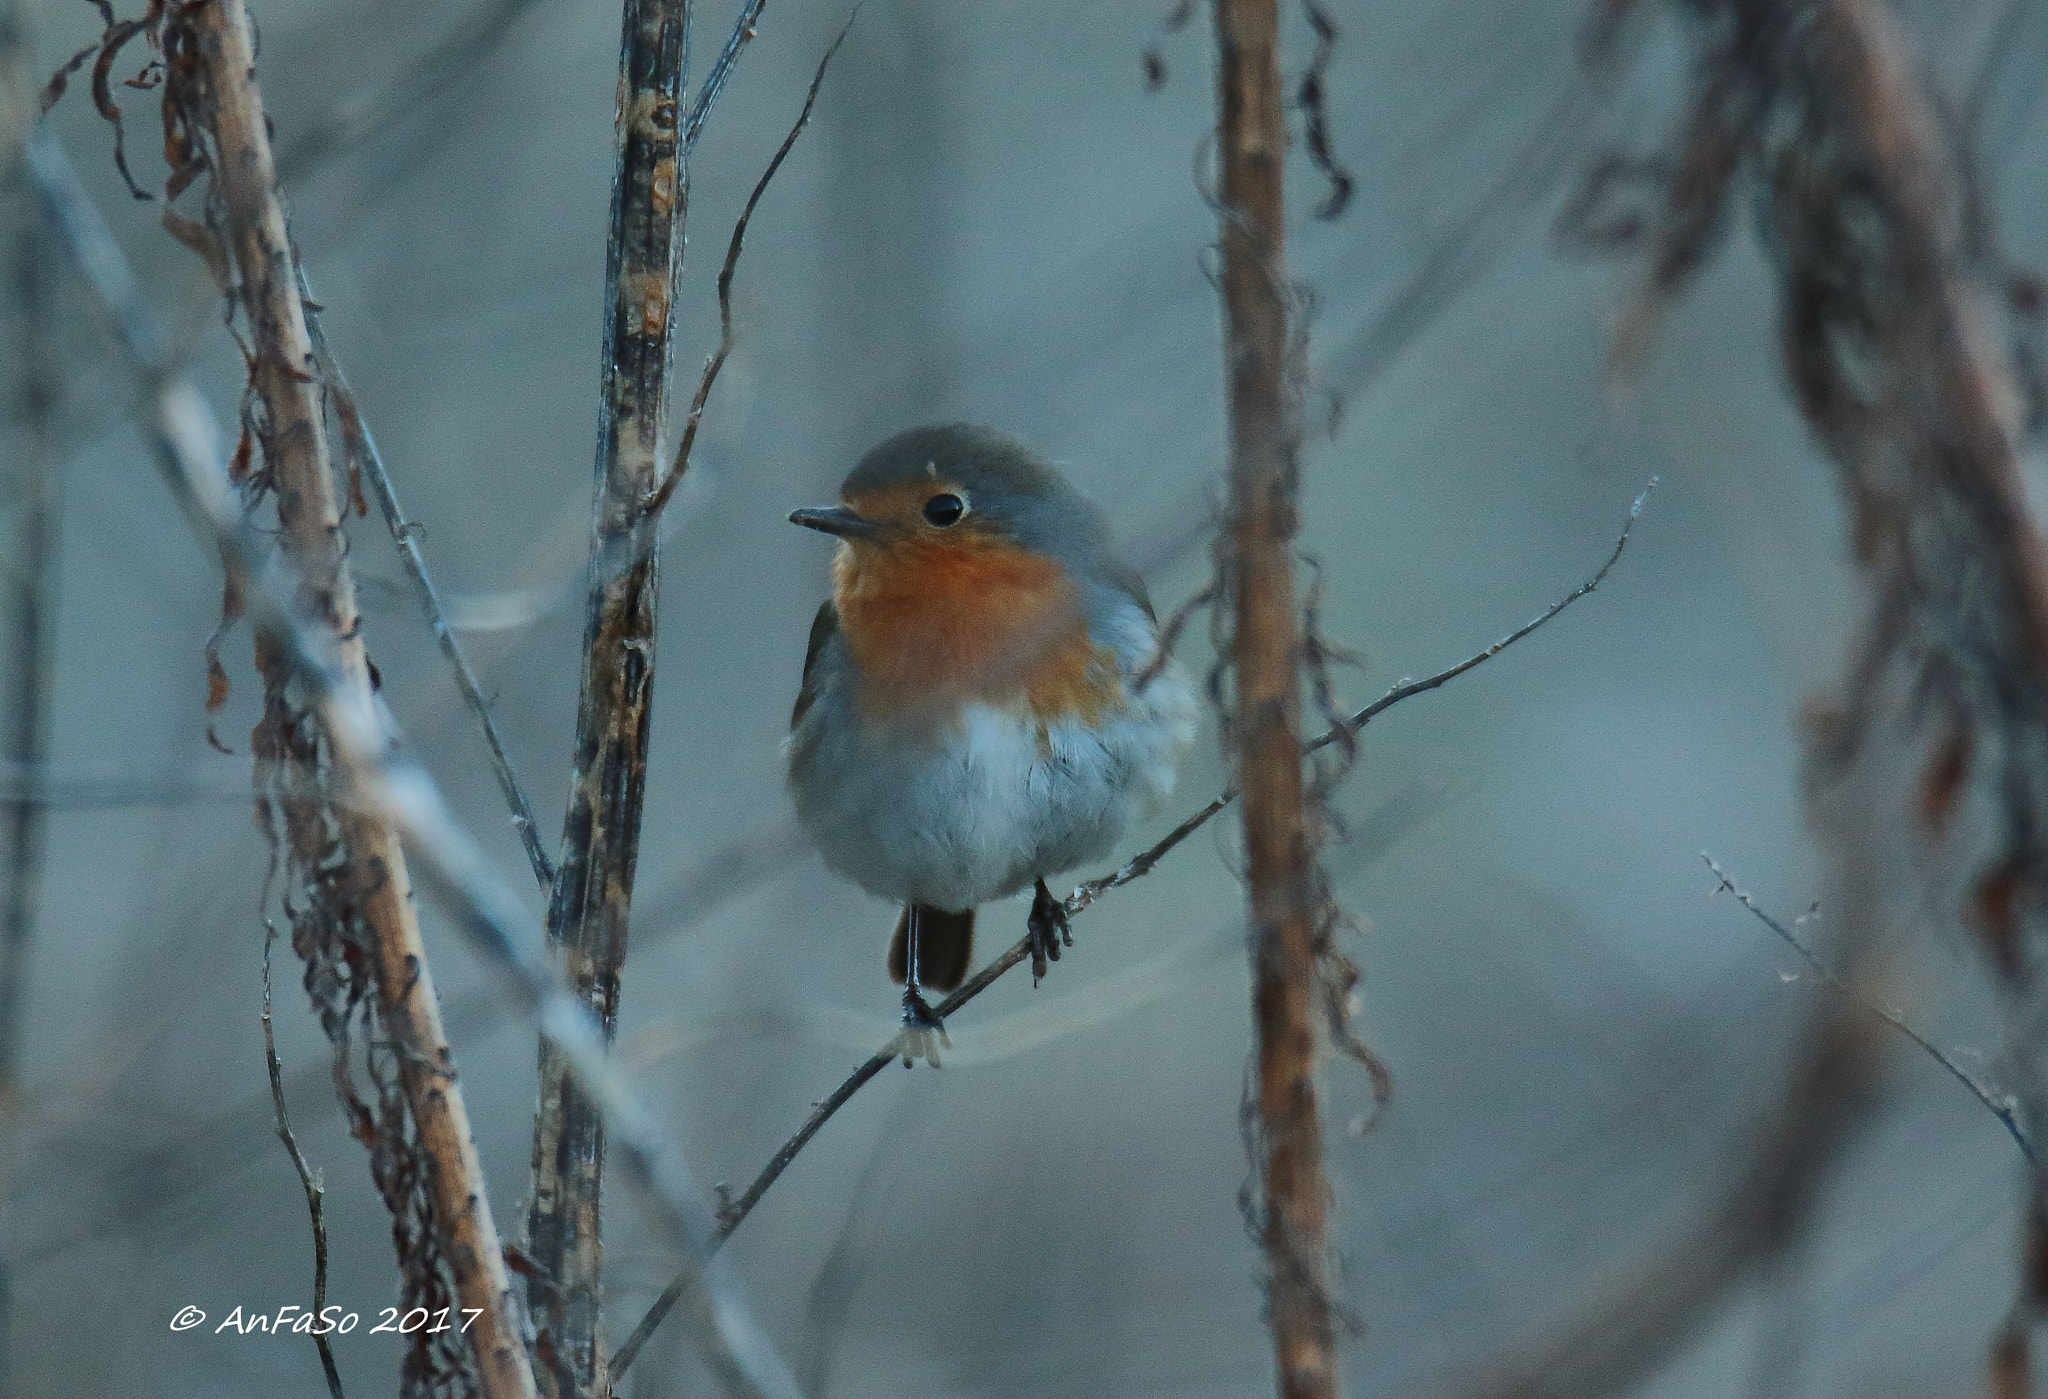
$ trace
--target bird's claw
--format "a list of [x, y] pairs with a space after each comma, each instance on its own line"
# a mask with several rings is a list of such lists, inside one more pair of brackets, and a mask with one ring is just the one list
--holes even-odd
[[951, 1048], [943, 1020], [915, 988], [905, 988], [901, 1017], [903, 1027], [896, 1045], [906, 1069], [920, 1059], [928, 1060], [934, 1068], [940, 1067], [937, 1047]]
[[1034, 986], [1047, 974], [1048, 963], [1060, 960], [1062, 946], [1070, 947], [1074, 944], [1064, 903], [1052, 895], [1041, 879], [1037, 884], [1030, 914], [1027, 922]]

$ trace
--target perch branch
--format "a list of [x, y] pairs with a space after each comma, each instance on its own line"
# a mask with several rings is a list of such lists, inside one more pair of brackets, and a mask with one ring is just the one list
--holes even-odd
[[[897, 1056], [894, 1041], [863, 1062], [828, 1097], [815, 1104], [795, 1133], [778, 1149], [746, 1189], [722, 1208], [710, 1247], [716, 1249], [737, 1229], [802, 1149], [840, 1108]], [[1480, 652], [1420, 682], [1402, 682], [1346, 720], [1354, 733], [1396, 703], [1429, 691], [1493, 657], [1549, 622], [1573, 603], [1593, 592], [1618, 561], [1648, 493], [1635, 502], [1614, 549], [1593, 575], [1538, 616]], [[1106, 893], [1147, 876], [1167, 854], [1238, 799], [1235, 786], [1225, 789], [1148, 848], [1117, 869], [1080, 884], [1062, 903], [1070, 918], [1082, 915]], [[695, 1270], [684, 1270], [663, 1290], [612, 1358], [609, 1369], [616, 1382], [696, 1278]], [[1029, 956], [1030, 938], [1018, 941], [975, 974], [937, 1008], [942, 1017], [951, 1016]], [[1335, 739], [1334, 730], [1304, 744], [1304, 754]]]

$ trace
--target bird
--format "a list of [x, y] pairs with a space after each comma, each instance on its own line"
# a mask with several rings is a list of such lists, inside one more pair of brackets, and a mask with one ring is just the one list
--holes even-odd
[[829, 596], [815, 612], [786, 747], [788, 785], [800, 823], [830, 869], [900, 908], [886, 964], [901, 985], [905, 1061], [935, 1057], [945, 1027], [921, 992], [956, 990], [970, 965], [977, 907], [1033, 889], [1027, 927], [1035, 985], [1072, 939], [1064, 905], [1045, 880], [1111, 851], [1128, 823], [1157, 809], [1197, 728], [1198, 706], [1184, 673], [1163, 650], [1157, 617], [1140, 577], [1117, 558], [1106, 512], [1021, 439], [993, 428], [960, 423], [911, 428], [873, 447], [843, 481], [838, 505], [792, 510], [789, 522], [836, 537]]

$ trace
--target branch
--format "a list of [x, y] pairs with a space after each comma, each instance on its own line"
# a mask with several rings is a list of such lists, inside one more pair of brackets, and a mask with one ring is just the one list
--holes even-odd
[[[792, 1137], [774, 1154], [743, 1193], [722, 1208], [710, 1245], [714, 1252], [737, 1229], [806, 1144], [838, 1110], [897, 1056], [897, 1043], [893, 1040], [856, 1068], [827, 1098], [817, 1103]], [[1619, 559], [1648, 491], [1636, 501], [1614, 550], [1589, 579], [1531, 621], [1480, 652], [1421, 682], [1404, 682], [1350, 717], [1348, 724], [1355, 733], [1396, 703], [1429, 691], [1485, 661], [1534, 632], [1598, 586]], [[1226, 789], [1148, 848], [1114, 871], [1083, 882], [1062, 901], [1069, 918], [1081, 916], [1106, 893], [1145, 877], [1170, 852], [1238, 799], [1235, 786]], [[652, 1304], [609, 1363], [615, 1383], [697, 1277], [693, 1269], [679, 1273]], [[942, 1018], [949, 1017], [1030, 956], [1028, 936], [1004, 951], [936, 1008]], [[1304, 744], [1304, 754], [1335, 740], [1333, 731]]]
[[[313, 352], [297, 290], [255, 68], [254, 38], [242, 0], [222, 0], [182, 13], [173, 48], [189, 47], [176, 65], [166, 103], [180, 103], [210, 130], [219, 150], [213, 173], [240, 278], [240, 299], [251, 337], [250, 383], [264, 410], [263, 457], [277, 489], [282, 548], [307, 588], [305, 605], [328, 631], [337, 689], [356, 703], [368, 704], [372, 684], [340, 528], [341, 509], [328, 456]], [[357, 809], [333, 813], [348, 873], [340, 883], [369, 939], [380, 1028], [399, 1049], [398, 1070], [423, 1158], [440, 1247], [462, 1307], [480, 1313], [467, 1338], [487, 1399], [524, 1399], [535, 1392], [466, 1106], [443, 1029], [398, 834], [380, 813]], [[327, 864], [324, 823], [294, 820], [286, 826], [294, 860], [307, 871]], [[281, 770], [318, 763], [317, 754], [280, 760]]]
[[682, 123], [682, 148], [685, 155], [693, 148], [704, 123], [727, 83], [743, 50], [756, 36], [759, 17], [766, 7], [767, 0], [746, 0], [737, 19]]
[[1315, 1072], [1325, 885], [1315, 857], [1319, 839], [1303, 765], [1301, 667], [1304, 652], [1294, 572], [1294, 541], [1298, 525], [1300, 332], [1286, 279], [1284, 217], [1285, 98], [1280, 69], [1277, 0], [1216, 0], [1218, 208], [1229, 448], [1227, 517], [1217, 548], [1220, 606], [1232, 604], [1227, 677], [1232, 705], [1222, 739], [1241, 788], [1252, 967], [1255, 1068], [1246, 1090], [1247, 1134], [1255, 1165], [1256, 1192], [1249, 1216], [1264, 1248], [1266, 1300], [1281, 1399], [1336, 1399], [1335, 1311], [1329, 1280], [1329, 1200]]
[[403, 565], [417, 595], [425, 621], [450, 669], [466, 706], [476, 718], [488, 750], [494, 774], [543, 895], [552, 889], [555, 871], [542, 843], [528, 799], [512, 764], [483, 691], [456, 634], [448, 622], [437, 590], [428, 572], [417, 540], [424, 527], [406, 517], [383, 461], [339, 363], [328, 348], [305, 274], [294, 249], [294, 269], [318, 372], [339, 420], [347, 462], [367, 479]]
[[407, 753], [389, 715], [375, 697], [350, 688], [329, 660], [333, 637], [303, 613], [304, 580], [246, 519], [222, 464], [219, 429], [205, 400], [189, 379], [171, 375], [163, 336], [142, 299], [122, 252], [50, 138], [41, 132], [30, 142], [30, 161], [40, 192], [132, 359], [147, 367], [144, 421], [162, 476], [196, 531], [245, 590], [254, 616], [284, 653], [332, 740], [339, 786], [350, 807], [378, 814], [400, 833], [413, 857], [413, 873], [483, 960], [504, 976], [522, 1005], [544, 1026], [607, 1117], [612, 1145], [630, 1180], [645, 1192], [653, 1225], [664, 1240], [701, 1264], [714, 1306], [700, 1346], [722, 1345], [768, 1399], [797, 1393], [787, 1368], [750, 1320], [709, 1248], [710, 1218], [682, 1160], [652, 1114], [637, 1101], [608, 1054], [590, 1014], [564, 984], [519, 897], [498, 879], [491, 861], [452, 817], [430, 775]]
[[[2030, 1165], [2039, 1164], [2031, 1143], [2019, 1122], [2011, 1095], [1996, 1093], [1975, 1077], [1950, 1055], [1911, 1026], [1898, 1012], [1863, 998], [1856, 1003], [1910, 1040], [1967, 1089], [2003, 1125]], [[1759, 921], [1793, 949], [1818, 978], [1834, 989], [1853, 998], [1857, 994], [1797, 933], [1767, 912], [1744, 890], [1737, 886], [1729, 875], [1708, 852], [1702, 851], [1700, 856], [1718, 880], [1714, 893], [1728, 892]]]
[[[608, 243], [589, 581], [569, 805], [564, 820], [561, 859], [548, 910], [548, 934], [576, 994], [590, 1009], [607, 1044], [615, 1030], [644, 802], [659, 594], [658, 551], [653, 524], [640, 507], [659, 482], [658, 450], [668, 386], [674, 289], [681, 265], [689, 188], [679, 111], [689, 44], [690, 0], [625, 0], [622, 22], [616, 162]], [[526, 1245], [539, 1268], [528, 1279], [527, 1299], [548, 1365], [540, 1378], [552, 1399], [609, 1393], [601, 1335], [603, 1115], [578, 1084], [560, 1048], [542, 1038]], [[617, 553], [632, 561], [616, 572], [606, 564]]]
[[[662, 513], [685, 474], [708, 397], [734, 345], [731, 290], [747, 229], [758, 203], [808, 123], [828, 67], [854, 23], [851, 15], [819, 62], [800, 113], [751, 192], [734, 227], [717, 282], [721, 340], [714, 354], [709, 358], [688, 411], [685, 425], [666, 475], [644, 504], [647, 515], [658, 516]], [[716, 70], [706, 84], [706, 94], [715, 97], [712, 80], [723, 81]], [[757, 10], [766, 0], [758, 0], [753, 7]]]

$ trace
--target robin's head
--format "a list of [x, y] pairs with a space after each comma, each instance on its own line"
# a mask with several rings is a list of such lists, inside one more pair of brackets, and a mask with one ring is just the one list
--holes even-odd
[[1021, 441], [997, 431], [965, 424], [912, 429], [873, 448], [845, 480], [838, 506], [792, 511], [790, 521], [836, 536], [843, 542], [833, 562], [833, 600], [838, 628], [864, 681], [863, 702], [870, 714], [927, 719], [969, 696], [1004, 702], [1023, 696], [1040, 714], [1094, 714], [1110, 699], [1116, 674], [1112, 659], [1091, 636], [1088, 617], [1105, 607], [1145, 605], [1142, 584], [1109, 555], [1107, 525], [1098, 508]]
[[993, 429], [963, 424], [917, 428], [892, 437], [870, 451], [843, 482], [840, 505], [792, 511], [790, 521], [845, 539], [856, 554], [946, 556], [1016, 548], [1068, 562], [1088, 560], [1104, 546], [1104, 531], [1098, 510], [1024, 442]]

